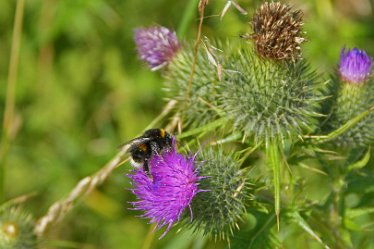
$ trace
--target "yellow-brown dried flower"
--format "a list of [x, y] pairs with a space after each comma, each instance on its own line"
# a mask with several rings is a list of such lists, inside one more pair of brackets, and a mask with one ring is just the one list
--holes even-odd
[[293, 61], [301, 57], [301, 53], [300, 44], [306, 40], [302, 37], [303, 33], [301, 28], [303, 24], [302, 20], [303, 14], [301, 10], [292, 11], [289, 5], [278, 2], [265, 2], [256, 11], [250, 24], [252, 25], [253, 33], [243, 38], [248, 38], [254, 41], [256, 51], [261, 57], [276, 60], [291, 60]]

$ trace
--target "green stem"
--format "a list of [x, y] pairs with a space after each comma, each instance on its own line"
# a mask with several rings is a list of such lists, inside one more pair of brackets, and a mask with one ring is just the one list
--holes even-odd
[[345, 194], [345, 186], [346, 176], [345, 169], [341, 166], [343, 165], [339, 165], [334, 172], [333, 178], [332, 205], [332, 209], [330, 215], [330, 220], [332, 227], [335, 231], [334, 234], [336, 241], [341, 241], [345, 244], [343, 248], [351, 248], [350, 243], [346, 241], [342, 232], [345, 230], [344, 223], [343, 224], [345, 213], [345, 206], [344, 202]]
[[[329, 198], [327, 203], [329, 208], [329, 217], [327, 221], [330, 230], [332, 228], [334, 232], [333, 235], [336, 242], [336, 248], [352, 248], [352, 244], [349, 237], [345, 236], [347, 232], [344, 222], [346, 213], [345, 201], [346, 191], [346, 187], [347, 177], [351, 170], [354, 169], [363, 167], [367, 162], [370, 156], [367, 152], [355, 150], [340, 152], [347, 156], [344, 162], [340, 161], [336, 161], [332, 162], [324, 159], [317, 155], [317, 159], [319, 160], [320, 164], [324, 166], [326, 171], [330, 177], [331, 186], [332, 190]], [[359, 158], [358, 155], [361, 156], [364, 154], [362, 159], [358, 162]]]
[[15, 93], [19, 60], [19, 54], [21, 38], [24, 9], [24, 0], [18, 0], [16, 6], [16, 11], [15, 15], [11, 48], [10, 60], [7, 86], [5, 104], [3, 123], [2, 137], [0, 147], [0, 202], [5, 198], [4, 195], [5, 169], [9, 150], [12, 137], [11, 138], [13, 119], [14, 121], [15, 97]]
[[280, 204], [280, 184], [281, 164], [282, 158], [280, 152], [280, 148], [279, 145], [281, 144], [276, 141], [278, 140], [269, 140], [266, 146], [266, 158], [269, 165], [272, 169], [273, 173], [274, 197], [274, 206], [277, 219], [277, 227], [279, 231], [279, 226]]
[[189, 0], [188, 4], [185, 9], [184, 14], [181, 21], [179, 26], [177, 30], [178, 37], [182, 38], [184, 37], [188, 27], [192, 20], [194, 18], [196, 14], [196, 10], [198, 6], [198, 4], [200, 0]]
[[275, 215], [271, 215], [263, 224], [259, 230], [255, 233], [251, 239], [251, 241], [247, 248], [252, 248], [252, 246], [256, 239], [260, 238], [260, 235], [267, 229], [271, 226], [272, 226], [273, 221], [275, 217], [273, 216]]
[[149, 225], [149, 229], [143, 244], [142, 249], [150, 249], [152, 244], [152, 240], [153, 242], [155, 231], [154, 233], [155, 227], [156, 225], [154, 224], [150, 226]]

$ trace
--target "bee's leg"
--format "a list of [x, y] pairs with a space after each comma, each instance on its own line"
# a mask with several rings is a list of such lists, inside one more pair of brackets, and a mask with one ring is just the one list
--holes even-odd
[[144, 171], [148, 178], [152, 180], [153, 182], [153, 177], [150, 171], [150, 166], [149, 168], [148, 160], [145, 160], [144, 165], [143, 163], [143, 167]]
[[150, 176], [150, 174], [148, 160], [145, 160], [143, 165], [143, 169], [146, 174], [146, 175]]

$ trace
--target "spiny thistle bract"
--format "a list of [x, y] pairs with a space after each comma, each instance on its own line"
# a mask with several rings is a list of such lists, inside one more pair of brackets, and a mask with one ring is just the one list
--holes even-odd
[[279, 2], [265, 2], [258, 8], [254, 14], [251, 22], [253, 33], [247, 37], [253, 40], [258, 55], [264, 58], [279, 60], [295, 60], [301, 56], [300, 44], [305, 41], [301, 28], [303, 24], [302, 19], [303, 14], [300, 10], [292, 11], [290, 7], [286, 4], [283, 4]]
[[319, 105], [322, 97], [321, 93], [324, 87], [323, 83], [318, 81], [315, 73], [310, 70], [309, 66], [304, 60], [300, 60], [294, 63], [277, 63], [259, 58], [250, 46], [242, 46], [235, 55], [231, 56], [231, 63], [226, 65], [224, 79], [221, 86], [223, 90], [220, 102], [221, 104], [220, 108], [224, 110], [234, 123], [234, 129], [242, 131], [247, 136], [253, 135], [257, 141], [267, 141], [273, 138], [281, 139], [288, 138], [294, 138], [301, 135], [305, 132], [310, 132], [314, 130], [317, 121]]
[[[345, 51], [344, 47], [341, 52], [338, 75], [333, 81], [334, 85], [337, 89], [333, 104], [331, 118], [327, 123], [332, 131], [333, 130], [337, 129], [356, 116], [374, 106], [374, 80], [371, 78], [373, 59], [367, 55], [365, 51], [356, 49]], [[371, 144], [374, 140], [374, 114], [370, 112], [370, 114], [353, 127], [332, 141], [338, 146], [348, 148], [363, 147]]]
[[199, 157], [204, 161], [199, 171], [204, 177], [200, 182], [199, 188], [205, 191], [200, 193], [193, 199], [192, 204], [193, 219], [191, 223], [187, 216], [185, 220], [187, 225], [191, 227], [195, 230], [202, 230], [204, 234], [209, 235], [215, 238], [228, 239], [232, 235], [235, 228], [238, 228], [238, 223], [244, 215], [246, 211], [244, 203], [249, 195], [249, 190], [246, 174], [240, 168], [237, 157], [232, 154], [227, 154], [220, 148], [210, 148], [202, 152]]
[[[168, 94], [168, 98], [176, 99], [178, 101], [183, 120], [185, 125], [200, 126], [215, 120], [219, 116], [216, 110], [213, 108], [217, 106], [217, 100], [216, 96], [218, 92], [219, 70], [214, 63], [218, 64], [222, 62], [223, 52], [211, 47], [210, 48], [211, 52], [203, 47], [203, 44], [200, 44], [192, 80], [190, 85], [191, 70], [193, 66], [194, 56], [193, 47], [185, 44], [184, 46], [170, 63], [167, 72], [165, 73], [166, 81], [165, 90]], [[213, 52], [216, 58], [213, 58]]]
[[141, 217], [150, 219], [150, 223], [156, 223], [158, 229], [166, 225], [167, 227], [161, 238], [169, 231], [173, 224], [179, 221], [182, 214], [185, 209], [190, 206], [192, 200], [199, 191], [198, 187], [198, 183], [201, 178], [198, 174], [194, 161], [196, 155], [192, 157], [187, 158], [177, 152], [175, 141], [173, 141], [173, 148], [169, 151], [165, 151], [152, 157], [149, 162], [150, 172], [151, 175], [147, 174], [142, 167], [128, 175], [132, 181], [133, 187], [132, 192], [137, 196], [138, 201], [132, 203], [134, 210], [141, 210], [145, 212]]
[[31, 216], [27, 214], [17, 207], [4, 207], [0, 209], [0, 249], [36, 249], [37, 243], [37, 239], [34, 233], [34, 229], [33, 222]]

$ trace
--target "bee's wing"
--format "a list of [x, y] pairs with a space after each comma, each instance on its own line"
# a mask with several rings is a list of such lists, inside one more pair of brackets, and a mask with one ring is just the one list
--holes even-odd
[[120, 149], [124, 148], [126, 146], [130, 147], [138, 145], [151, 140], [151, 138], [145, 137], [137, 137], [139, 138], [135, 138], [127, 142], [126, 142], [119, 146]]

